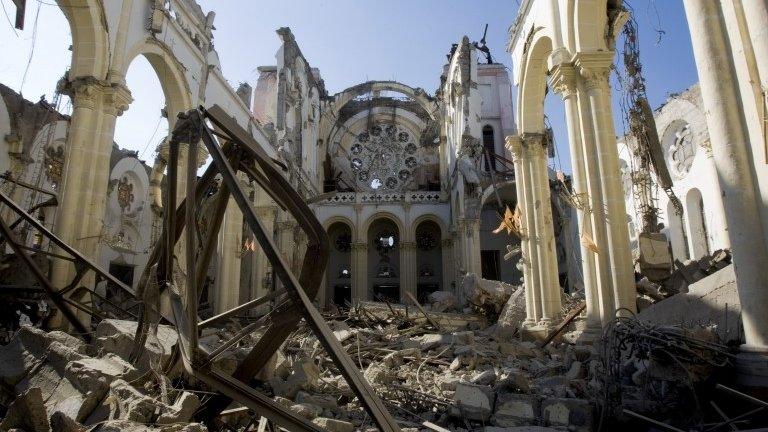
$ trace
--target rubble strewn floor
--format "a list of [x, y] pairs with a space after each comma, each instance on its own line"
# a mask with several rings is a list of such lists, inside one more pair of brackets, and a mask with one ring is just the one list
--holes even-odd
[[[461, 308], [449, 292], [435, 292], [422, 308], [397, 304], [368, 302], [325, 316], [335, 335], [405, 431], [577, 431], [610, 430], [635, 424], [630, 430], [647, 430], [651, 421], [692, 430], [704, 430], [703, 425], [718, 424], [704, 407], [709, 403], [736, 413], [744, 409], [717, 392], [717, 384], [729, 383], [734, 350], [720, 341], [714, 326], [691, 327], [655, 326], [630, 317], [620, 318], [605, 329], [602, 339], [589, 344], [579, 341], [580, 333], [573, 324], [553, 342], [523, 341], [510, 329], [519, 327], [525, 300], [520, 288], [478, 280], [466, 285], [469, 306]], [[193, 377], [187, 376], [172, 355], [179, 339], [174, 328], [162, 325], [148, 339], [144, 355], [132, 364], [128, 361], [137, 324], [131, 321], [103, 320], [97, 325], [91, 345], [60, 331], [47, 332], [32, 326], [21, 326], [7, 345], [0, 347], [0, 379], [4, 410], [0, 430], [47, 431], [80, 431], [191, 432], [209, 430], [249, 431], [260, 417], [233, 404], [225, 414], [204, 426], [198, 416], [214, 394]], [[280, 404], [326, 430], [340, 432], [377, 429], [314, 334], [302, 323], [252, 383]], [[243, 328], [234, 319], [217, 328], [205, 328], [200, 336], [201, 349], [211, 352]], [[261, 335], [257, 331], [214, 360], [214, 366], [231, 373]], [[579, 303], [578, 299], [566, 298], [567, 309]], [[751, 417], [751, 426], [765, 420]]]

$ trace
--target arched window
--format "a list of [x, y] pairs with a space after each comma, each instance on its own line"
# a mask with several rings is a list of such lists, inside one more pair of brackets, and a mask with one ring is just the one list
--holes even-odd
[[686, 261], [691, 258], [689, 247], [688, 236], [686, 229], [685, 214], [677, 214], [672, 202], [670, 201], [667, 207], [667, 214], [669, 222], [669, 236], [672, 248], [673, 258], [677, 259], [682, 262]]
[[489, 166], [488, 161], [484, 158], [485, 162], [484, 165], [486, 171], [490, 171], [492, 167], [495, 171], [496, 165], [495, 160], [492, 156], [496, 154], [495, 146], [494, 131], [493, 126], [487, 125], [482, 128], [482, 138], [484, 150], [488, 154], [490, 162]]

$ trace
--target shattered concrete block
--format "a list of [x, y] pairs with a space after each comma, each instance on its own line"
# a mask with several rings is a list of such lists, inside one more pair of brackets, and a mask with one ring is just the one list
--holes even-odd
[[472, 345], [475, 343], [474, 332], [470, 331], [465, 331], [463, 332], [456, 332], [452, 334], [452, 343], [455, 345]]
[[313, 420], [313, 423], [317, 425], [323, 429], [330, 432], [352, 432], [354, 429], [354, 425], [349, 422], [339, 420], [323, 417], [318, 417]]
[[195, 394], [184, 391], [179, 397], [174, 404], [169, 407], [161, 414], [157, 421], [158, 424], [185, 423], [189, 421], [200, 406], [200, 400]]
[[[128, 361], [133, 345], [133, 340], [138, 324], [134, 321], [106, 319], [98, 323], [96, 330], [96, 345], [98, 349], [115, 354]], [[151, 334], [147, 337], [146, 348], [143, 356], [139, 361], [139, 368], [146, 369], [150, 364], [159, 365], [164, 364], [170, 357], [173, 347], [178, 343], [178, 336], [176, 330], [172, 327], [160, 324], [157, 328], [157, 337]]]
[[484, 421], [488, 421], [492, 413], [494, 398], [493, 389], [489, 386], [478, 385], [466, 382], [458, 382], [456, 388], [454, 399], [457, 411], [452, 414], [472, 420]]
[[511, 394], [502, 393], [498, 395], [494, 416], [495, 425], [498, 426], [510, 427], [526, 425], [533, 423], [539, 418], [541, 402], [540, 396], [534, 395]]
[[61, 412], [55, 412], [50, 418], [51, 429], [56, 432], [85, 432], [86, 428], [82, 425]]
[[502, 389], [507, 392], [522, 393], [530, 393], [530, 383], [526, 375], [517, 369], [508, 369], [503, 372], [501, 377], [497, 382], [496, 386], [498, 389]]
[[306, 403], [328, 409], [338, 409], [337, 399], [331, 395], [323, 394], [311, 394], [303, 391], [299, 391], [296, 397], [296, 403]]
[[277, 377], [269, 380], [268, 382], [273, 391], [275, 395], [290, 399], [294, 398], [298, 392], [301, 388], [301, 383], [296, 380], [283, 380]]
[[457, 384], [462, 380], [457, 377], [450, 374], [446, 374], [439, 378], [439, 386], [441, 390], [455, 391]]
[[538, 357], [540, 356], [534, 343], [528, 342], [514, 342], [510, 343], [502, 342], [498, 344], [500, 353], [518, 359], [530, 359]]
[[157, 402], [153, 399], [141, 393], [129, 384], [123, 380], [116, 380], [110, 386], [110, 394], [112, 399], [115, 403], [109, 417], [111, 419], [123, 419], [143, 423], [150, 423], [159, 407]]
[[471, 380], [472, 383], [480, 385], [491, 385], [495, 382], [497, 377], [495, 371], [490, 369], [475, 374]]
[[386, 385], [392, 381], [393, 377], [389, 369], [380, 364], [371, 363], [368, 367], [364, 373], [364, 377], [369, 383], [373, 384]]
[[542, 418], [546, 426], [568, 426], [570, 430], [587, 432], [592, 430], [592, 423], [593, 419], [592, 412], [592, 407], [588, 401], [581, 399], [568, 399], [561, 398], [557, 399], [545, 399], [541, 405]]
[[454, 351], [455, 357], [448, 370], [455, 371], [463, 367], [469, 370], [473, 370], [477, 367], [478, 357], [476, 350], [471, 346], [461, 346]]
[[41, 388], [31, 388], [19, 396], [11, 403], [5, 416], [0, 423], [0, 430], [7, 431], [14, 428], [18, 428], [28, 432], [48, 432], [51, 430], [49, 425], [47, 412], [44, 403]]
[[447, 345], [451, 343], [451, 336], [443, 334], [426, 334], [421, 337], [420, 346], [421, 350], [426, 351], [436, 348], [442, 345]]
[[298, 415], [303, 417], [309, 420], [312, 420], [322, 414], [322, 408], [310, 404], [304, 403], [299, 403], [291, 405], [290, 410]]
[[458, 301], [456, 297], [452, 292], [446, 291], [436, 291], [429, 294], [428, 298], [428, 302], [431, 307], [431, 311], [438, 312], [444, 312], [448, 310], [455, 309], [458, 304]]

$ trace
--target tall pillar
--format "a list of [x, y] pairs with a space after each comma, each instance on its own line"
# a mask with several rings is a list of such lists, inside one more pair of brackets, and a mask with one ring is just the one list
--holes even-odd
[[443, 274], [442, 285], [442, 291], [452, 291], [451, 287], [455, 280], [455, 276], [453, 260], [453, 240], [450, 238], [443, 238], [441, 243], [442, 263]]
[[530, 178], [526, 152], [523, 151], [522, 140], [519, 136], [507, 136], [506, 141], [506, 147], [512, 153], [515, 174], [517, 205], [521, 212], [521, 248], [523, 267], [524, 286], [526, 299], [526, 318], [523, 323], [523, 327], [528, 328], [535, 326], [541, 317], [537, 290], [539, 269], [536, 258], [535, 242], [531, 241], [531, 234], [535, 230], [531, 227], [532, 215], [532, 207], [529, 202], [531, 195], [529, 190]]
[[[91, 77], [83, 77], [67, 83], [64, 92], [72, 98], [73, 108], [64, 164], [55, 229], [57, 236], [90, 259], [97, 261], [100, 240], [103, 232], [103, 221], [106, 203], [110, 159], [116, 118], [126, 109], [132, 100], [129, 90], [121, 85], [110, 85]], [[62, 289], [75, 275], [71, 262], [57, 259], [52, 264], [52, 281], [55, 288]], [[91, 287], [95, 281], [91, 272], [81, 282], [82, 286]], [[80, 317], [86, 324], [89, 318], [80, 313]]]
[[240, 294], [240, 275], [242, 251], [241, 239], [243, 226], [243, 216], [234, 198], [230, 197], [219, 234], [217, 245], [219, 259], [217, 269], [216, 290], [214, 308], [215, 315], [221, 313], [238, 305]]
[[416, 297], [417, 291], [417, 268], [416, 243], [411, 241], [406, 242], [401, 242], [400, 249], [400, 271], [399, 275], [400, 279], [400, 298], [401, 302], [405, 302], [407, 298], [404, 294], [407, 292]]
[[728, 42], [727, 34], [720, 3], [685, 0], [684, 4], [691, 34], [695, 59], [699, 76], [705, 115], [712, 145], [712, 151], [720, 182], [727, 225], [731, 241], [733, 260], [742, 311], [745, 342], [741, 347], [740, 365], [744, 375], [754, 375], [762, 378], [753, 380], [753, 384], [765, 384], [768, 373], [768, 324], [765, 319], [768, 313], [768, 275], [764, 268], [768, 258], [758, 206], [759, 197], [751, 164], [758, 161], [750, 159], [750, 144], [743, 106], [736, 80], [734, 55]]
[[598, 164], [602, 187], [603, 201], [606, 211], [606, 232], [607, 248], [611, 269], [611, 277], [615, 300], [615, 309], [626, 309], [623, 314], [636, 312], [636, 290], [634, 280], [634, 267], [630, 247], [628, 227], [626, 221], [627, 214], [621, 179], [611, 105], [609, 74], [613, 59], [613, 52], [601, 52], [578, 55], [576, 62], [586, 82], [592, 123], [596, 144]]
[[[250, 289], [250, 299], [258, 298], [268, 294], [272, 278], [271, 266], [261, 246], [257, 245], [255, 249], [251, 254], [253, 254], [254, 268], [253, 286]], [[258, 190], [257, 192], [255, 212], [267, 233], [274, 233], [277, 208], [270, 204], [265, 192]], [[256, 313], [264, 313], [268, 310], [267, 307], [258, 307]]]
[[606, 214], [603, 200], [601, 179], [596, 156], [597, 152], [595, 141], [595, 136], [589, 113], [589, 102], [586, 96], [587, 91], [583, 80], [579, 80], [577, 85], [578, 91], [576, 98], [581, 142], [582, 149], [580, 153], [584, 156], [583, 161], [586, 185], [586, 195], [583, 201], [586, 208], [584, 215], [589, 217], [584, 226], [590, 225], [581, 232], [581, 241], [583, 245], [592, 242], [596, 247], [596, 251], [589, 251], [594, 258], [595, 272], [595, 278], [594, 282], [601, 323], [606, 324], [615, 317], [615, 301], [611, 276], [609, 254], [606, 242]]
[[353, 283], [352, 284], [352, 300], [353, 304], [360, 301], [365, 301], [369, 300], [367, 283], [368, 269], [367, 260], [368, 262], [368, 247], [367, 242], [364, 240], [355, 242], [352, 245], [352, 266], [351, 270]]
[[559, 285], [556, 248], [555, 244], [547, 159], [547, 150], [542, 134], [522, 134], [531, 168], [530, 176], [536, 232], [536, 242], [540, 284], [539, 288], [542, 315], [539, 324], [546, 328], [551, 327], [559, 318], [562, 306], [561, 289]]
[[[585, 236], [593, 238], [588, 208], [588, 204], [584, 198], [588, 195], [583, 148], [579, 128], [580, 123], [578, 105], [576, 97], [576, 73], [571, 65], [560, 64], [552, 73], [552, 86], [562, 97], [564, 101], [572, 166], [573, 193], [580, 205], [576, 208], [580, 237]], [[601, 327], [600, 312], [596, 282], [595, 253], [580, 242], [580, 254], [582, 261], [582, 278], [585, 292], [586, 310], [584, 315], [585, 323], [585, 339], [593, 339], [599, 335]]]

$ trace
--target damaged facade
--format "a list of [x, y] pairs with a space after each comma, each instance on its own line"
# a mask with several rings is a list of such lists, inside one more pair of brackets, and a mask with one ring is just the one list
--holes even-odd
[[[172, 432], [214, 430], [377, 430], [444, 431], [612, 430], [636, 421], [666, 430], [725, 430], [766, 425], [766, 419], [744, 410], [736, 400], [764, 407], [766, 403], [741, 391], [766, 384], [766, 335], [768, 239], [765, 113], [768, 78], [768, 8], [760, 2], [685, 2], [700, 81], [654, 112], [659, 151], [673, 179], [668, 191], [655, 183], [648, 191], [659, 222], [649, 230], [638, 197], [638, 138], [630, 133], [616, 142], [609, 79], [620, 33], [630, 14], [619, 1], [525, 0], [509, 30], [510, 76], [503, 64], [494, 63], [484, 43], [463, 38], [452, 46], [432, 92], [395, 81], [367, 81], [332, 94], [287, 27], [276, 30], [281, 44], [273, 65], [259, 66], [256, 80], [233, 89], [224, 78], [213, 43], [214, 18], [192, 0], [125, 0], [108, 5], [96, 0], [57, 1], [73, 28], [72, 65], [57, 85], [73, 102], [71, 117], [58, 113], [55, 101], [33, 103], [0, 85], [0, 211], [4, 257], [0, 274], [8, 304], [0, 350], [1, 430], [124, 430]], [[159, 142], [151, 167], [113, 142], [115, 121], [133, 102], [124, 76], [133, 58], [145, 55], [161, 80], [171, 134]], [[544, 98], [551, 89], [564, 102], [572, 176], [553, 171], [548, 164], [554, 141], [544, 119]], [[704, 399], [715, 411], [700, 409]]]

